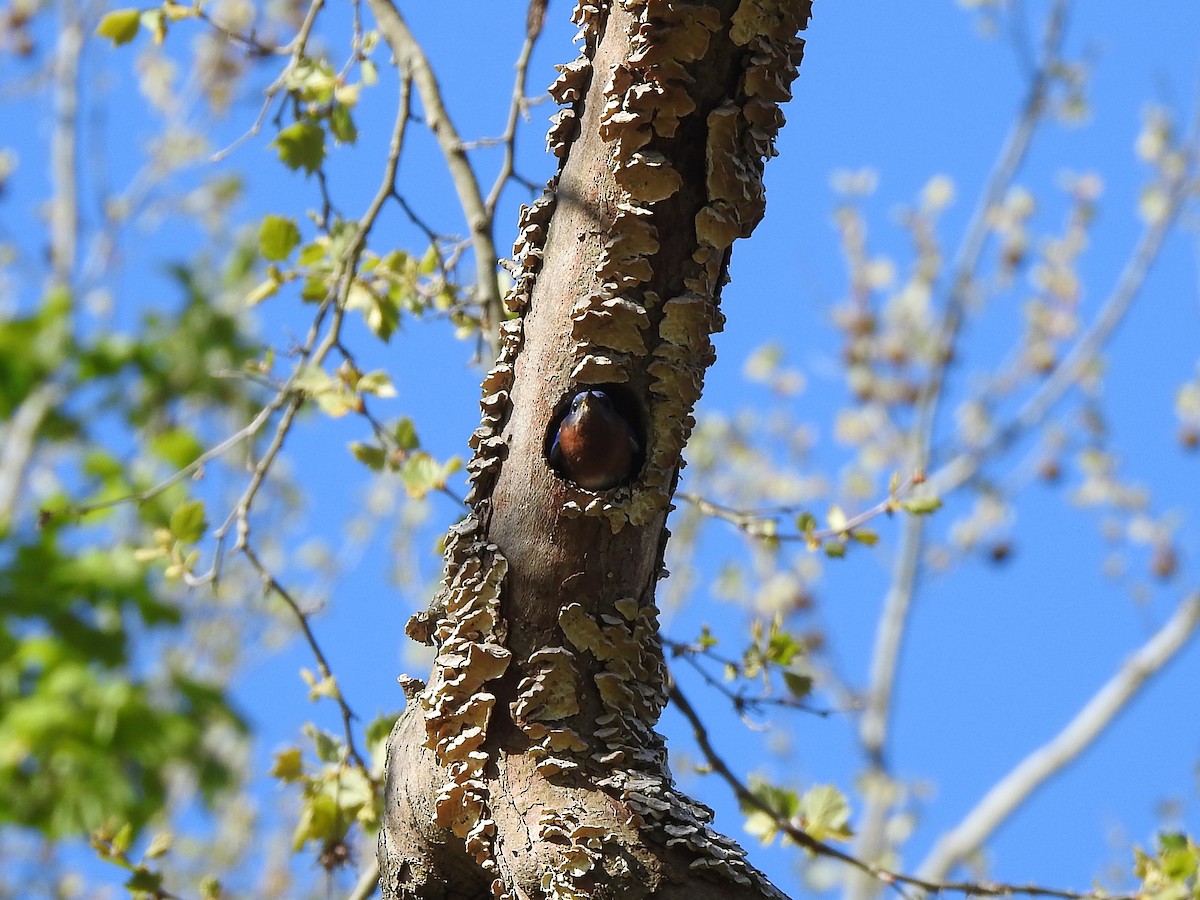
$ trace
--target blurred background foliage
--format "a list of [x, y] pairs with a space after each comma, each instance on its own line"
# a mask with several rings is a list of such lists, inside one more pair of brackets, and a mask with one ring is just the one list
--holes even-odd
[[[0, 897], [178, 896], [368, 896], [380, 799], [382, 743], [402, 699], [391, 678], [427, 665], [401, 634], [439, 574], [439, 538], [462, 510], [461, 460], [508, 276], [491, 262], [507, 248], [517, 213], [553, 168], [541, 150], [542, 88], [571, 56], [566, 7], [519, 4], [497, 21], [468, 4], [409, 11], [422, 42], [399, 74], [365, 7], [237, 0], [122, 8], [78, 0], [9, 0], [0, 18], [0, 272]], [[978, 845], [939, 843], [995, 781], [1018, 808], [1059, 770], [1043, 769], [1021, 786], [996, 777], [1063, 724], [1105, 678], [1151, 674], [1187, 652], [1170, 721], [1121, 745], [1154, 769], [1153, 745], [1177, 742], [1195, 764], [1194, 675], [1200, 391], [1194, 247], [1197, 133], [1187, 114], [1198, 58], [1146, 60], [1160, 97], [1137, 97], [1142, 119], [1113, 156], [1072, 141], [1104, 114], [1111, 69], [1088, 27], [1111, 39], [1117, 4], [937, 3], [937, 51], [904, 38], [931, 83], [963, 80], [952, 116], [933, 109], [908, 132], [886, 119], [899, 94], [874, 82], [914, 14], [818, 4], [812, 46], [769, 179], [773, 208], [756, 239], [739, 248], [725, 302], [730, 322], [689, 453], [661, 597], [673, 674], [704, 724], [670, 711], [664, 721], [679, 777], [719, 810], [718, 824], [764, 844], [753, 858], [787, 888], [873, 896], [881, 884], [787, 845], [789, 827], [843, 845], [859, 859], [929, 877], [999, 878]], [[1145, 826], [1122, 838], [1113, 869], [1051, 849], [1011, 879], [1102, 883], [1168, 898], [1197, 897], [1197, 845], [1181, 833], [1196, 814], [1196, 785], [1179, 785]], [[736, 806], [703, 738], [752, 727], [729, 761], [758, 802]], [[1138, 48], [1197, 21], [1153, 9], [1122, 26]], [[1117, 707], [1083, 719], [1084, 743], [1049, 746], [1073, 761], [1138, 693], [1139, 681]], [[1113, 338], [1146, 295], [1161, 299], [1134, 343]], [[470, 159], [469, 177], [447, 175], [447, 122]], [[948, 616], [909, 638], [916, 596]], [[897, 725], [893, 691], [932, 687], [925, 706], [915, 697]], [[934, 814], [934, 780], [952, 803]], [[1118, 663], [1144, 640], [1135, 671]], [[1071, 824], [1035, 817], [1042, 834]]]

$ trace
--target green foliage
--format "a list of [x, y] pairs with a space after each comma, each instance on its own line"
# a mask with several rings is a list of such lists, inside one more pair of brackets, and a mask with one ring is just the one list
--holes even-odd
[[169, 530], [175, 539], [184, 543], [194, 543], [200, 539], [207, 526], [203, 502], [199, 500], [194, 500], [182, 504], [173, 511], [170, 518]]
[[[385, 372], [357, 366], [343, 319], [385, 343], [416, 319], [441, 317], [472, 338], [479, 330], [478, 286], [459, 286], [454, 271], [469, 242], [428, 230], [410, 247], [374, 235], [338, 188], [337, 146], [358, 142], [357, 106], [361, 90], [376, 83], [375, 34], [356, 17], [347, 53], [334, 63], [326, 55], [322, 4], [300, 7], [182, 5], [168, 1], [154, 8], [108, 11], [95, 30], [115, 47], [132, 42], [143, 28], [161, 45], [170, 24], [195, 18], [195, 55], [146, 45], [136, 64], [140, 91], [171, 125], [151, 143], [184, 148], [140, 158], [156, 208], [125, 208], [126, 196], [104, 197], [103, 224], [85, 237], [90, 247], [128, 248], [130, 278], [67, 259], [68, 273], [32, 279], [58, 285], [27, 306], [20, 294], [0, 331], [0, 424], [42, 406], [30, 455], [41, 468], [21, 507], [0, 515], [0, 797], [0, 824], [17, 824], [58, 839], [92, 829], [97, 853], [121, 868], [134, 896], [166, 896], [165, 877], [154, 862], [173, 852], [170, 832], [158, 832], [137, 862], [131, 852], [163, 815], [172, 773], [185, 773], [209, 800], [245, 776], [213, 747], [213, 736], [246, 733], [218, 678], [189, 665], [188, 637], [204, 601], [181, 586], [228, 577], [218, 558], [207, 575], [196, 570], [201, 559], [268, 533], [266, 558], [286, 556], [269, 541], [281, 517], [250, 490], [232, 503], [219, 492], [267, 474], [272, 428], [304, 406], [357, 430], [352, 457], [417, 500], [452, 489], [459, 458], [439, 459], [423, 447], [412, 419], [375, 414], [396, 392]], [[912, 262], [870, 253], [865, 214], [852, 196], [836, 211], [851, 288], [831, 319], [842, 333], [846, 399], [831, 432], [852, 454], [832, 488], [807, 475], [805, 424], [751, 416], [748, 423], [699, 422], [688, 477], [713, 472], [734, 496], [698, 506], [751, 538], [750, 561], [726, 564], [715, 590], [752, 607], [747, 633], [705, 628], [680, 657], [726, 675], [705, 678], [740, 713], [772, 704], [801, 709], [824, 677], [820, 628], [805, 633], [799, 622], [824, 565], [879, 545], [894, 513], [928, 517], [943, 505], [919, 472], [880, 489], [887, 472], [912, 464], [914, 447], [935, 447], [933, 463], [962, 452], [983, 461], [1003, 410], [1028, 386], [1052, 376], [1084, 323], [1077, 263], [1097, 208], [1098, 178], [1070, 175], [1073, 204], [1065, 233], [1044, 239], [1029, 230], [1035, 198], [1017, 185], [980, 215], [997, 250], [995, 284], [977, 263], [948, 273], [938, 217], [955, 199], [954, 181], [939, 174], [899, 216], [915, 247]], [[194, 101], [174, 91], [172, 68], [179, 65], [213, 111], [247, 98], [239, 80], [261, 63], [268, 70], [266, 102], [247, 139], [269, 130], [279, 166], [311, 176], [307, 219], [291, 206], [239, 220], [237, 186], [168, 184], [163, 171], [216, 149], [178, 125]], [[309, 724], [306, 744], [278, 751], [271, 774], [300, 799], [293, 849], [319, 847], [322, 866], [358, 832], [378, 828], [383, 741], [396, 717], [383, 715], [366, 727], [363, 759], [354, 745], [356, 728], [336, 736]], [[1014, 284], [1033, 287], [1013, 368], [956, 411], [959, 435], [917, 433], [945, 383], [974, 379], [957, 345], [958, 322], [942, 316], [947, 292], [962, 289], [964, 322]], [[168, 309], [141, 293], [148, 257], [119, 232], [121, 223], [174, 205], [212, 234], [240, 239], [167, 269], [184, 301]], [[746, 803], [747, 828], [767, 843], [795, 828], [821, 841], [851, 838], [849, 802], [833, 785], [801, 792], [755, 779], [752, 789], [767, 810]], [[1197, 846], [1182, 835], [1163, 835], [1154, 853], [1137, 852], [1136, 871], [1146, 896], [1197, 900]], [[1080, 454], [1082, 502], [1140, 511], [1140, 495], [1119, 481], [1115, 454], [1096, 441]], [[784, 345], [773, 341], [747, 359], [745, 376], [785, 400], [805, 389], [805, 374], [786, 365]], [[1168, 116], [1150, 111], [1136, 151], [1161, 176], [1187, 165]], [[1045, 105], [1063, 120], [1087, 113], [1086, 67], [1058, 59]], [[259, 346], [242, 311], [270, 300], [262, 317], [309, 315], [313, 343], [289, 336], [274, 349]], [[1010, 511], [995, 487], [951, 533], [964, 548]], [[1169, 580], [1179, 565], [1168, 527], [1140, 520], [1131, 530], [1153, 546], [1155, 574]], [[1200, 447], [1200, 389], [1193, 380], [1175, 398], [1182, 446]], [[338, 704], [345, 721], [355, 721], [323, 659], [315, 672], [301, 672], [311, 700]], [[1173, 210], [1164, 178], [1142, 190], [1137, 210], [1148, 224], [1167, 222]], [[152, 308], [129, 332], [112, 331], [106, 301], [128, 322], [134, 309]], [[835, 177], [858, 198], [873, 190], [872, 172]], [[266, 412], [259, 429], [218, 450], [220, 440]], [[5, 22], [17, 34], [34, 4], [17, 5]], [[220, 897], [221, 883], [211, 875], [198, 884], [200, 897]], [[274, 561], [252, 573], [277, 594]], [[380, 184], [389, 208], [407, 188]], [[250, 470], [227, 480], [224, 455]], [[13, 168], [0, 148], [0, 192]], [[1078, 382], [1098, 405], [1092, 372]], [[242, 608], [220, 611], [243, 623]]]
[[418, 499], [425, 497], [428, 493], [445, 489], [448, 478], [462, 467], [461, 459], [453, 457], [445, 462], [439, 462], [430, 455], [418, 450], [406, 457], [400, 468], [400, 472], [403, 483], [410, 497]]
[[[57, 837], [83, 834], [116, 817], [135, 833], [161, 814], [172, 782], [186, 771], [206, 800], [237, 783], [242, 775], [210, 739], [247, 733], [219, 684], [175, 664], [147, 666], [136, 653], [136, 641], [176, 636], [183, 621], [178, 600], [148, 568], [148, 555], [136, 545], [161, 532], [178, 555], [174, 562], [184, 572], [183, 546], [199, 540], [205, 528], [204, 502], [189, 498], [182, 482], [147, 496], [127, 514], [118, 515], [113, 504], [148, 488], [159, 474], [192, 464], [204, 452], [198, 410], [217, 408], [235, 414], [252, 406], [243, 388], [218, 376], [221, 368], [235, 369], [250, 355], [240, 324], [215, 306], [195, 269], [179, 264], [171, 273], [186, 295], [177, 310], [147, 312], [136, 334], [101, 331], [77, 334], [75, 301], [67, 291], [53, 290], [27, 314], [11, 318], [0, 330], [0, 407], [6, 418], [31, 409], [41, 396], [55, 396], [33, 431], [29, 454], [54, 454], [59, 481], [75, 484], [71, 501], [61, 487], [43, 495], [39, 530], [33, 530], [31, 513], [18, 509], [0, 527], [7, 540], [0, 558], [0, 742], [0, 821]], [[144, 455], [133, 461], [108, 446], [124, 429], [141, 435]]]
[[397, 717], [392, 715], [379, 717], [368, 727], [368, 743], [376, 759], [371, 772], [351, 763], [349, 749], [344, 741], [310, 724], [303, 728], [315, 751], [317, 765], [307, 765], [300, 747], [290, 747], [277, 753], [270, 774], [286, 785], [298, 785], [301, 790], [301, 807], [299, 819], [293, 835], [293, 847], [297, 852], [311, 842], [325, 848], [345, 842], [352, 827], [360, 827], [370, 834], [378, 830], [382, 807], [382, 743]]
[[746, 818], [746, 830], [765, 844], [771, 844], [782, 832], [784, 843], [796, 843], [783, 828], [785, 824], [805, 832], [810, 837], [819, 841], [835, 840], [842, 841], [850, 840], [854, 835], [848, 825], [850, 812], [846, 797], [836, 787], [829, 785], [816, 785], [801, 795], [793, 790], [773, 785], [761, 778], [751, 776], [750, 791], [762, 806], [743, 801], [741, 806]]
[[0, 809], [0, 821], [40, 830], [51, 836], [79, 834], [116, 815], [138, 829], [161, 811], [174, 766], [191, 770], [205, 798], [236, 781], [237, 775], [218, 752], [205, 749], [204, 736], [222, 730], [242, 734], [246, 728], [217, 687], [176, 670], [141, 676], [133, 666], [131, 640], [133, 630], [163, 630], [180, 621], [178, 608], [159, 594], [145, 568], [128, 546], [82, 546], [88, 530], [50, 524], [34, 540], [15, 542], [0, 573], [0, 746], [0, 789], [7, 801]]
[[[168, 832], [160, 832], [155, 835], [142, 855], [141, 861], [134, 863], [129, 854], [135, 834], [133, 827], [128, 822], [117, 829], [110, 823], [91, 831], [90, 844], [101, 860], [115, 865], [129, 873], [123, 885], [135, 900], [158, 900], [164, 896], [165, 875], [152, 864], [170, 852], [173, 844], [173, 836]], [[210, 890], [203, 891], [202, 896], [215, 898], [220, 896], [219, 885], [214, 893]]]
[[1200, 846], [1192, 838], [1180, 833], [1165, 833], [1158, 836], [1158, 845], [1152, 855], [1136, 847], [1134, 853], [1134, 875], [1142, 881], [1140, 896], [1157, 900], [1200, 900]]
[[800, 801], [799, 808], [799, 820], [802, 828], [812, 837], [817, 840], [833, 840], [848, 841], [854, 836], [849, 826], [850, 807], [844, 794], [832, 785], [817, 785], [805, 792]]
[[901, 507], [906, 511], [914, 515], [929, 515], [941, 508], [942, 504], [941, 500], [935, 495], [924, 495], [913, 497], [901, 501]]
[[259, 230], [259, 248], [264, 258], [273, 261], [281, 261], [286, 259], [294, 248], [300, 243], [301, 237], [299, 229], [295, 222], [289, 218], [273, 215], [266, 215]]
[[310, 121], [299, 121], [279, 132], [272, 144], [276, 149], [280, 159], [287, 167], [293, 170], [303, 168], [307, 174], [311, 175], [321, 167], [326, 155], [325, 132], [321, 126]]
[[47, 538], [37, 547], [22, 547], [17, 562], [0, 573], [0, 592], [6, 612], [0, 632], [0, 744], [0, 789], [7, 801], [0, 809], [0, 821], [40, 830], [51, 836], [79, 834], [116, 815], [139, 829], [162, 810], [173, 766], [191, 770], [204, 796], [210, 798], [237, 778], [222, 755], [205, 748], [204, 736], [222, 728], [243, 733], [245, 724], [233, 713], [220, 690], [177, 671], [143, 680], [130, 670], [128, 626], [135, 621], [130, 605], [137, 607], [144, 623], [167, 623], [178, 617], [175, 610], [160, 603], [148, 588], [145, 573], [125, 549], [64, 556]]
[[95, 31], [98, 36], [109, 38], [116, 47], [130, 42], [136, 37], [140, 27], [141, 11], [135, 8], [128, 8], [110, 11], [103, 16]]

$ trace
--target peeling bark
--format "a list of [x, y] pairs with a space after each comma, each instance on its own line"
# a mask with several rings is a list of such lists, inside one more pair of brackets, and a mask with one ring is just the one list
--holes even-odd
[[[666, 700], [654, 595], [667, 534], [665, 522], [705, 371], [714, 357], [709, 335], [723, 325], [718, 303], [733, 240], [749, 235], [765, 209], [762, 174], [799, 61], [810, 0], [715, 0], [693, 3], [646, 0], [578, 0], [574, 15], [584, 47], [580, 59], [563, 67], [550, 92], [565, 108], [554, 118], [547, 141], [561, 168], [540, 200], [523, 211], [514, 253], [518, 277], [505, 303], [517, 317], [503, 325], [500, 358], [483, 383], [482, 422], [472, 437], [470, 514], [450, 535], [444, 581], [433, 608], [410, 621], [409, 634], [438, 648], [429, 684], [408, 681], [409, 706], [391, 736], [385, 818], [379, 848], [384, 897], [781, 897], [735, 843], [710, 828], [711, 811], [675, 790], [655, 725]], [[547, 436], [568, 400], [583, 387], [615, 392], [637, 426], [644, 451], [639, 472], [613, 490], [591, 491], [562, 479], [546, 462]]]

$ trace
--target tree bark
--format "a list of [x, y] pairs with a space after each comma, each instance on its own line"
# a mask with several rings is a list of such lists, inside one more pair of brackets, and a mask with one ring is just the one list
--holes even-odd
[[[438, 647], [429, 683], [407, 681], [409, 705], [390, 738], [386, 807], [379, 849], [384, 897], [777, 897], [781, 894], [745, 860], [744, 851], [710, 827], [711, 811], [675, 790], [655, 725], [666, 700], [654, 596], [667, 536], [665, 523], [705, 370], [714, 357], [709, 335], [723, 323], [718, 303], [733, 240], [749, 235], [763, 213], [762, 166], [769, 155], [804, 45], [795, 34], [807, 24], [811, 0], [715, 0], [687, 4], [662, 0], [579, 0], [573, 16], [585, 45], [579, 59], [564, 67], [550, 92], [563, 105], [547, 138], [561, 168], [539, 201], [523, 210], [514, 253], [518, 277], [506, 303], [516, 317], [503, 325], [500, 358], [483, 382], [482, 424], [472, 437], [470, 515], [450, 532], [444, 581], [432, 608], [409, 622], [409, 635]], [[547, 449], [569, 400], [585, 387], [606, 391], [637, 434], [641, 453], [624, 484], [595, 492], [570, 482], [548, 464]]]

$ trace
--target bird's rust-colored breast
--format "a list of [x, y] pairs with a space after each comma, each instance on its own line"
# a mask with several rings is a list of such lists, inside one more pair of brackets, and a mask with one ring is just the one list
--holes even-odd
[[632, 476], [639, 451], [639, 445], [635, 431], [631, 424], [616, 408], [606, 393], [598, 390], [583, 390], [573, 398], [569, 409], [559, 426], [550, 452], [550, 462], [563, 476], [589, 490], [605, 490], [616, 486]]

